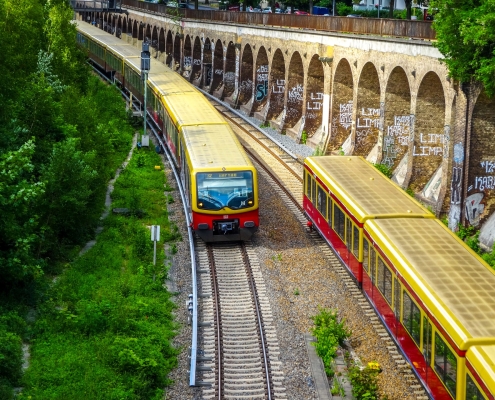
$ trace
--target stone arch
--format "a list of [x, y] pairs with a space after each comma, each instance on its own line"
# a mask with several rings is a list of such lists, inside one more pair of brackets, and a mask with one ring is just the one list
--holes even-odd
[[253, 112], [259, 112], [265, 106], [268, 99], [269, 70], [269, 63], [267, 53], [265, 47], [261, 46], [258, 52], [256, 59], [256, 68], [254, 97]]
[[184, 48], [183, 52], [184, 56], [183, 65], [183, 75], [186, 79], [190, 78], [192, 71], [192, 53], [191, 36], [187, 35], [185, 38], [184, 44]]
[[123, 18], [120, 16], [119, 15], [117, 22], [116, 36], [119, 38], [121, 38], [123, 31], [123, 27], [126, 25], [123, 25]]
[[[495, 130], [495, 100], [488, 97], [483, 90], [478, 97], [474, 106], [472, 117], [471, 134], [469, 142], [469, 158], [467, 187], [466, 198], [464, 202], [466, 221], [473, 226], [478, 227], [484, 223], [489, 218], [490, 225], [490, 229], [493, 231], [494, 219], [488, 217], [492, 214], [495, 209], [495, 142], [493, 139], [493, 133]], [[482, 230], [482, 235], [484, 234], [483, 230], [487, 229], [485, 226]]]
[[202, 69], [202, 82], [201, 86], [208, 89], [211, 87], [213, 70], [212, 72], [212, 43], [210, 39], [206, 38], [204, 42], [203, 48]]
[[193, 53], [193, 60], [192, 58], [193, 64], [191, 77], [191, 81], [196, 83], [197, 84], [199, 83], [201, 76], [201, 41], [199, 37], [196, 37], [194, 41]]
[[[440, 79], [436, 73], [431, 71], [426, 74], [422, 80], [417, 93], [414, 127], [414, 132], [412, 169], [412, 173], [409, 185], [412, 190], [416, 193], [421, 192], [434, 176], [436, 172], [442, 174], [440, 169], [444, 155], [445, 131], [445, 99], [444, 90]], [[438, 200], [438, 192], [433, 200]]]
[[160, 28], [160, 31], [158, 39], [158, 50], [160, 53], [164, 53], [165, 51], [165, 32], [163, 28]]
[[226, 53], [225, 64], [225, 70], [223, 80], [224, 87], [222, 96], [223, 98], [232, 96], [235, 90], [235, 84], [236, 78], [235, 74], [236, 68], [236, 54], [234, 42], [230, 41], [227, 47]]
[[158, 44], [159, 40], [158, 35], [159, 35], [157, 26], [153, 26], [152, 32], [151, 35], [151, 46], [155, 51], [155, 58], [158, 57]]
[[315, 54], [311, 59], [308, 70], [306, 96], [305, 130], [308, 138], [312, 137], [322, 126], [323, 108], [324, 78], [324, 72], [322, 63], [319, 59], [319, 55]]
[[138, 24], [136, 20], [135, 19], [133, 23], [132, 36], [135, 40], [136, 39], [138, 38]]
[[165, 47], [166, 57], [165, 64], [170, 67], [172, 67], [173, 51], [173, 41], [172, 32], [169, 30], [167, 33], [166, 39], [166, 43]]
[[151, 44], [152, 38], [151, 27], [148, 23], [145, 27], [145, 28], [143, 31], [143, 41], [146, 41]]
[[[384, 130], [383, 157], [382, 162], [394, 171], [402, 161], [400, 172], [398, 169], [394, 174], [394, 178], [401, 186], [404, 182], [406, 177], [404, 171], [407, 166], [408, 151], [409, 145], [411, 128], [413, 123], [411, 115], [411, 95], [409, 83], [405, 72], [402, 67], [397, 66], [392, 71], [388, 78], [385, 95]], [[396, 174], [400, 174], [399, 178]]]
[[286, 86], [285, 77], [286, 70], [284, 57], [281, 50], [277, 49], [274, 54], [270, 70], [270, 78], [269, 80], [270, 84], [269, 107], [266, 120], [276, 119], [284, 110], [284, 99]]
[[300, 120], [302, 116], [304, 85], [304, 69], [302, 59], [300, 53], [296, 51], [292, 55], [289, 65], [287, 88], [287, 106], [283, 129], [287, 128], [291, 128]]
[[223, 45], [220, 39], [218, 39], [215, 44], [213, 56], [213, 81], [211, 85], [211, 94], [220, 90], [223, 84], [224, 62], [224, 52]]
[[253, 54], [251, 46], [247, 44], [242, 51], [241, 60], [239, 91], [239, 95], [237, 101], [237, 105], [243, 105], [250, 101], [252, 96], [253, 80]]
[[133, 19], [129, 18], [127, 20], [127, 34], [131, 36], [132, 37], [134, 37], [132, 33], [133, 29], [132, 29], [134, 25], [132, 20]]
[[145, 27], [144, 23], [140, 22], [139, 24], [138, 33], [138, 39], [139, 41], [143, 41], [144, 39], [146, 25]]
[[381, 116], [380, 93], [380, 83], [377, 69], [372, 62], [367, 62], [362, 69], [360, 75], [358, 83], [357, 92], [356, 119], [354, 155], [369, 157], [372, 162], [377, 160], [380, 147], [378, 141]]
[[353, 76], [351, 67], [348, 60], [344, 58], [339, 61], [335, 71], [333, 82], [333, 90], [331, 132], [331, 139], [328, 148], [329, 151], [336, 151], [342, 148], [347, 153], [351, 146], [352, 117], [353, 113]]
[[174, 71], [178, 71], [180, 69], [181, 49], [181, 42], [180, 35], [176, 34], [174, 37], [173, 58], [174, 62], [173, 69]]

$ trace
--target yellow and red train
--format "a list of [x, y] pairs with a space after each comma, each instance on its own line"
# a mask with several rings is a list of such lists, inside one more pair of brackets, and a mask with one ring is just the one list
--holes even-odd
[[304, 185], [304, 210], [311, 223], [334, 249], [376, 310], [391, 335], [402, 350], [431, 397], [438, 400], [495, 400], [495, 271], [426, 209], [361, 157], [330, 156], [326, 157], [310, 157], [305, 160]]
[[[249, 239], [259, 226], [258, 203], [258, 188], [257, 173], [229, 125], [201, 93], [192, 85], [179, 75], [153, 58], [146, 85], [148, 90], [146, 109], [159, 133], [167, 144], [175, 164], [180, 172], [180, 180], [187, 198], [187, 205], [195, 232], [206, 242], [245, 240]], [[140, 73], [140, 53], [137, 48], [87, 23], [77, 22], [77, 39], [79, 44], [86, 49], [93, 64], [143, 105], [144, 99], [144, 83]]]

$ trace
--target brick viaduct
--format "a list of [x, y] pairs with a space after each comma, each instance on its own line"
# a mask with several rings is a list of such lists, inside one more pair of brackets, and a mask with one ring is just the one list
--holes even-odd
[[426, 41], [320, 32], [263, 26], [242, 26], [226, 23], [180, 19], [128, 10], [128, 15], [111, 13], [79, 14], [78, 19], [89, 21], [95, 18], [99, 27], [138, 47], [145, 38], [151, 41], [152, 55], [178, 72], [195, 85], [223, 100], [299, 142], [305, 140], [309, 146], [331, 153], [360, 155], [375, 163], [387, 164], [393, 170], [393, 180], [405, 188], [411, 189], [419, 200], [432, 207], [438, 216], [447, 217], [452, 230], [460, 223], [481, 229], [480, 240], [485, 247], [492, 248], [495, 237], [495, 144], [493, 137], [495, 122], [495, 102], [487, 97], [480, 87], [458, 83], [450, 79], [437, 49]]

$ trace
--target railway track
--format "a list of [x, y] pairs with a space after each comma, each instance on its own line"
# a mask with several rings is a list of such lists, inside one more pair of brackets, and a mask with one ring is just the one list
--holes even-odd
[[[302, 204], [303, 182], [303, 166], [301, 162], [292, 156], [287, 154], [284, 149], [274, 143], [235, 112], [221, 103], [210, 98], [210, 100], [217, 110], [222, 113], [225, 118], [231, 122], [231, 126], [237, 135], [241, 143], [252, 159], [260, 175], [273, 182], [273, 189], [292, 212], [300, 223], [306, 226], [307, 220], [305, 216]], [[377, 336], [382, 340], [397, 368], [403, 374], [403, 378], [410, 386], [412, 392], [418, 400], [428, 399], [427, 395], [416, 376], [412, 373], [407, 363], [367, 300], [340, 260], [317, 231], [312, 230], [308, 232], [313, 243], [325, 257], [332, 268], [340, 277], [349, 296], [353, 297], [355, 302], [360, 305], [365, 315], [369, 318]]]
[[204, 320], [199, 324], [203, 327], [201, 345], [205, 355], [202, 365], [198, 366], [198, 370], [203, 372], [203, 387], [202, 399], [286, 399], [285, 390], [282, 384], [283, 376], [281, 369], [281, 363], [278, 359], [279, 351], [275, 330], [263, 280], [255, 254], [249, 243], [235, 243], [210, 245], [199, 241], [196, 244], [196, 254], [201, 274], [199, 281], [202, 299], [201, 314]]

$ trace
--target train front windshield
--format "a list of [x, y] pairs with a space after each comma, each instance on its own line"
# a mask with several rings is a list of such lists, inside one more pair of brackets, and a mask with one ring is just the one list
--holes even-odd
[[198, 198], [197, 205], [199, 209], [217, 211], [226, 208], [233, 210], [237, 210], [252, 207], [254, 202], [253, 175], [251, 171], [237, 171], [235, 172], [207, 173], [197, 173], [196, 177]]

